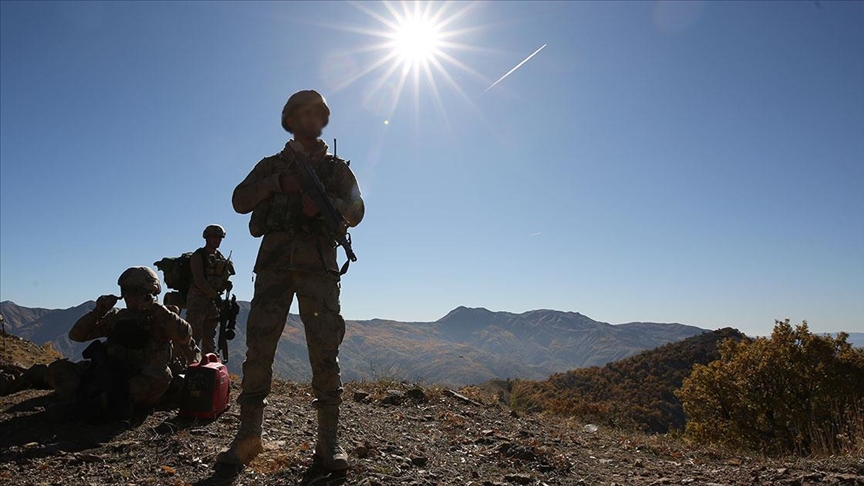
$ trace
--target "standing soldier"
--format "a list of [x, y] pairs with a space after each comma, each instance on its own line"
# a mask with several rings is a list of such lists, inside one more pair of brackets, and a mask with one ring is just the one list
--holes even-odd
[[230, 290], [233, 286], [229, 279], [235, 273], [232, 262], [224, 257], [218, 249], [226, 234], [224, 228], [217, 224], [211, 224], [204, 229], [203, 234], [205, 241], [205, 246], [198, 249], [192, 254], [189, 261], [192, 277], [186, 302], [187, 311], [186, 319], [192, 327], [195, 340], [199, 343], [202, 354], [215, 353], [215, 335], [220, 316], [219, 299], [220, 293], [226, 290]]
[[317, 206], [304, 187], [295, 162], [296, 154], [304, 154], [323, 184], [334, 208], [342, 215], [348, 226], [354, 227], [363, 219], [365, 208], [356, 179], [346, 161], [328, 153], [328, 146], [318, 138], [329, 121], [330, 110], [322, 96], [312, 89], [292, 94], [282, 111], [281, 126], [294, 136], [279, 154], [262, 159], [234, 191], [232, 200], [235, 211], [242, 214], [252, 212], [249, 228], [254, 237], [263, 236], [254, 269], [257, 275], [251, 309], [247, 323], [247, 353], [243, 368], [242, 392], [238, 399], [241, 408], [239, 429], [229, 448], [217, 456], [217, 462], [230, 465], [247, 464], [264, 449], [261, 438], [264, 406], [271, 387], [273, 362], [278, 341], [283, 331], [293, 296], [297, 296], [301, 320], [304, 324], [308, 351], [312, 371], [313, 407], [317, 410], [318, 428], [315, 456], [330, 470], [343, 470], [349, 467], [347, 455], [339, 445], [337, 432], [342, 386], [337, 354], [345, 332], [345, 322], [340, 313], [340, 274], [336, 262], [336, 243], [338, 236], [325, 229]]

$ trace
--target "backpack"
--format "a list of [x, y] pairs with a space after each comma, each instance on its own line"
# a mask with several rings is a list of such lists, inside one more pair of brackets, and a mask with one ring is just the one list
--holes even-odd
[[153, 263], [157, 268], [163, 272], [165, 285], [169, 288], [178, 291], [183, 297], [184, 302], [192, 281], [192, 276], [190, 260], [194, 252], [187, 252], [177, 257], [165, 257], [161, 260]]

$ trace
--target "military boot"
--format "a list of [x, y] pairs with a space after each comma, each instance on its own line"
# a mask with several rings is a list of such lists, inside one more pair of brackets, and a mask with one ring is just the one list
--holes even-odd
[[318, 426], [317, 443], [315, 449], [315, 455], [322, 463], [325, 468], [336, 471], [344, 470], [349, 468], [348, 457], [346, 453], [340, 446], [338, 442], [338, 430], [339, 410], [337, 405], [328, 405], [320, 407], [317, 411], [318, 419]]
[[256, 407], [244, 406], [241, 405], [240, 424], [238, 431], [229, 448], [224, 450], [217, 455], [216, 461], [222, 464], [234, 466], [246, 465], [264, 450], [261, 437], [262, 433], [263, 410], [263, 406]]

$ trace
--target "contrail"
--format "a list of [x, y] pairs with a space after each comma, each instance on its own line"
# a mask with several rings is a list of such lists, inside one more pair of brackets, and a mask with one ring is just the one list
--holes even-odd
[[524, 64], [542, 50], [548, 44], [543, 44], [543, 45], [526, 58], [505, 74], [491, 85], [484, 90], [478, 97], [481, 96], [490, 89], [498, 84], [507, 77]]

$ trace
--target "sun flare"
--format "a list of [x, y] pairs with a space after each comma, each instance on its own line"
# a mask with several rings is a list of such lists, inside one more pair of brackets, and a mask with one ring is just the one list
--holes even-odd
[[393, 34], [392, 47], [405, 67], [410, 68], [419, 63], [427, 63], [434, 59], [438, 52], [440, 44], [440, 35], [438, 26], [428, 19], [415, 17], [403, 20]]
[[458, 53], [468, 51], [484, 52], [483, 49], [465, 42], [485, 26], [472, 24], [471, 14], [481, 3], [385, 1], [380, 3], [362, 2], [350, 2], [353, 6], [366, 15], [378, 26], [336, 26], [379, 41], [370, 43], [360, 43], [341, 53], [335, 66], [345, 66], [339, 75], [334, 73], [332, 90], [337, 91], [346, 88], [363, 78], [370, 78], [364, 86], [363, 105], [390, 122], [406, 92], [411, 94], [415, 118], [419, 119], [420, 99], [430, 100], [441, 117], [447, 119], [441, 90], [454, 92], [469, 104], [474, 102], [463, 88], [464, 76], [454, 77], [456, 71], [488, 84], [487, 79], [457, 57]]

